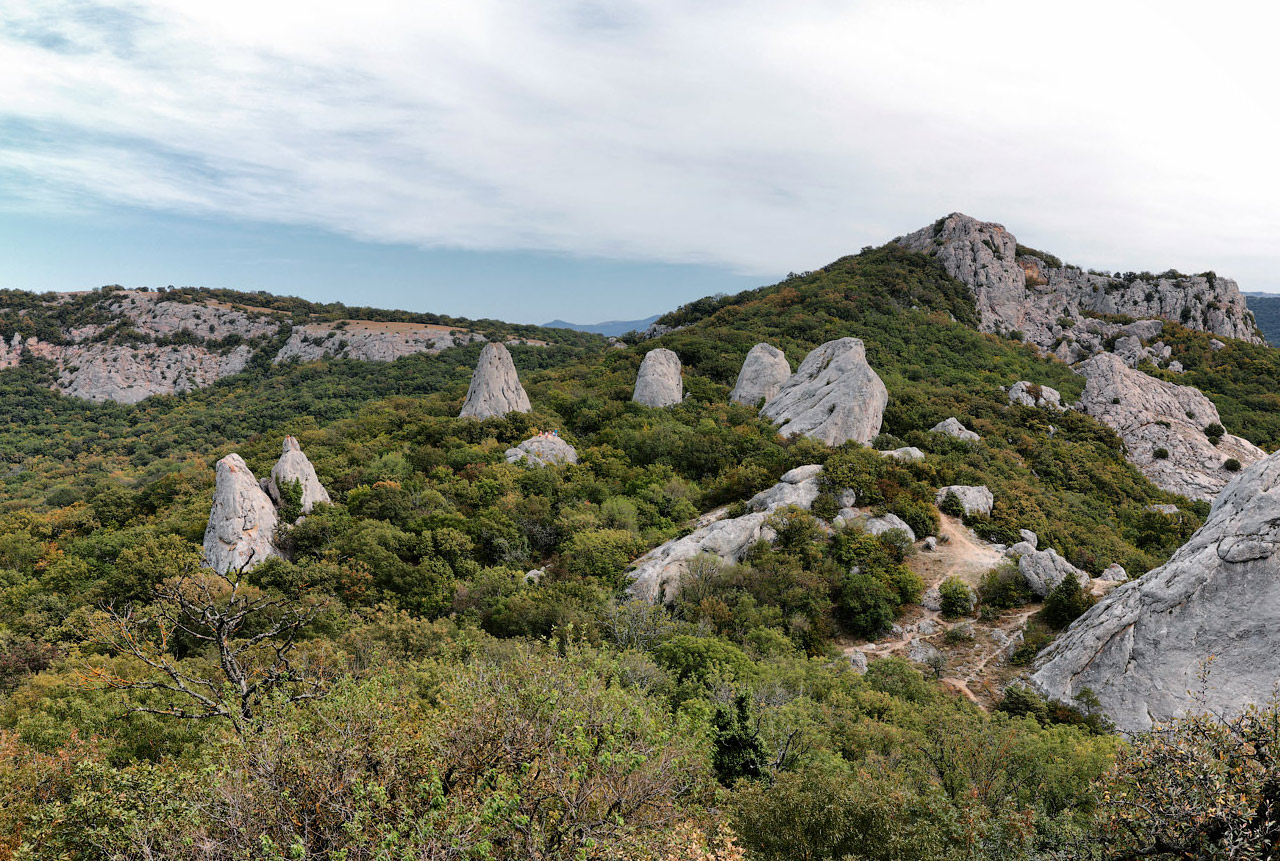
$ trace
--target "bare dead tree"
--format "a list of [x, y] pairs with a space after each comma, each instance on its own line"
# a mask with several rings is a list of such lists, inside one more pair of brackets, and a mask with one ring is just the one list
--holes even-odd
[[[82, 672], [86, 680], [119, 690], [162, 691], [176, 700], [164, 706], [135, 705], [130, 710], [190, 720], [222, 718], [229, 721], [237, 734], [243, 735], [268, 697], [282, 696], [289, 703], [315, 698], [322, 693], [323, 679], [302, 670], [291, 658], [300, 634], [324, 609], [324, 601], [301, 602], [266, 594], [245, 582], [245, 566], [222, 573], [209, 570], [168, 579], [157, 587], [155, 601], [147, 608], [105, 606], [98, 618], [94, 638], [119, 654], [128, 655], [154, 671], [148, 679], [127, 679], [93, 666]], [[176, 641], [184, 637], [193, 645], [216, 655], [217, 670], [179, 659], [173, 652]]]

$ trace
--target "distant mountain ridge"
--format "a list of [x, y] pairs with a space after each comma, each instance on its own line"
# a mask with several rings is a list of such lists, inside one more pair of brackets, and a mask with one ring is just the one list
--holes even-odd
[[557, 319], [542, 325], [547, 328], [562, 328], [608, 336], [619, 336], [630, 331], [643, 331], [663, 315], [659, 314], [641, 320], [623, 321], [608, 321], [592, 324], [576, 324]]

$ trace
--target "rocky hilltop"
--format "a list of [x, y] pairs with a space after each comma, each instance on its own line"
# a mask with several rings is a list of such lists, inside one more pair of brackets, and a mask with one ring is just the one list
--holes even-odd
[[1235, 282], [1209, 273], [1191, 276], [1171, 271], [1156, 275], [1148, 273], [1106, 274], [1064, 264], [1052, 255], [1023, 247], [1002, 225], [981, 221], [956, 212], [897, 241], [906, 248], [936, 258], [949, 274], [972, 288], [984, 331], [1000, 333], [1020, 332], [1025, 340], [1072, 363], [1102, 350], [1106, 338], [1117, 334], [1121, 326], [1096, 319], [1096, 315], [1123, 315], [1135, 318], [1158, 318], [1177, 321], [1190, 328], [1256, 343], [1265, 343]]
[[[1227, 713], [1268, 699], [1280, 674], [1280, 525], [1280, 454], [1272, 455], [1237, 475], [1217, 499], [1206, 522], [1166, 564], [1116, 589], [1078, 620], [1043, 654], [1032, 682], [1048, 696], [1070, 704], [1088, 688], [1120, 730], [1145, 731], [1155, 723], [1201, 707], [1191, 692], [1204, 690], [1204, 706]], [[1202, 685], [1199, 678], [1207, 669], [1207, 682]]]
[[[56, 372], [55, 390], [92, 401], [135, 403], [151, 395], [180, 393], [203, 387], [246, 369], [256, 350], [272, 348], [274, 363], [339, 357], [367, 361], [390, 361], [416, 353], [436, 353], [448, 348], [487, 340], [483, 334], [461, 327], [433, 323], [348, 319], [293, 325], [297, 314], [274, 308], [227, 303], [201, 291], [177, 290], [152, 291], [105, 288], [100, 291], [44, 295], [5, 291], [0, 301], [0, 369], [14, 367], [25, 357], [50, 361]], [[505, 342], [545, 346], [546, 340], [510, 337]]]

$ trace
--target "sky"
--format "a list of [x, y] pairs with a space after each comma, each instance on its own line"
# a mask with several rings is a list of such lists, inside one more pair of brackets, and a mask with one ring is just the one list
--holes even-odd
[[1280, 161], [1273, 153], [1280, 128], [1274, 93], [1280, 59], [1272, 44], [1277, 15], [1263, 2], [1011, 2], [1007, 0], [699, 0], [364, 0], [357, 4], [246, 0], [6, 0], [0, 7], [0, 287], [75, 291], [105, 284], [221, 287], [518, 322], [640, 319], [710, 293], [746, 290], [910, 232], [954, 210], [1006, 225], [1022, 242], [1086, 267], [1114, 270], [1216, 270], [1248, 290], [1280, 292]]

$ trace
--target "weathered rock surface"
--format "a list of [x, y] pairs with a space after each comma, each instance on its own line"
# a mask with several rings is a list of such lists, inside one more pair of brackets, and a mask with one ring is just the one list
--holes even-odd
[[1078, 367], [1087, 380], [1080, 407], [1118, 433], [1125, 442], [1128, 459], [1158, 487], [1196, 499], [1211, 499], [1226, 485], [1231, 476], [1222, 466], [1231, 457], [1246, 465], [1262, 460], [1266, 453], [1248, 441], [1233, 435], [1224, 435], [1215, 446], [1205, 435], [1206, 426], [1222, 423], [1215, 405], [1197, 389], [1163, 381], [1128, 367], [1116, 356], [1102, 353]]
[[1031, 407], [1054, 409], [1060, 411], [1065, 409], [1061, 402], [1061, 395], [1057, 390], [1047, 386], [1038, 385], [1027, 381], [1020, 381], [1011, 386], [1008, 394], [1008, 398], [1011, 404], [1018, 404]]
[[632, 401], [655, 408], [669, 407], [680, 403], [683, 397], [682, 366], [678, 355], [669, 349], [660, 348], [647, 352], [641, 364], [635, 384]]
[[512, 412], [528, 412], [531, 408], [530, 401], [520, 382], [509, 352], [503, 344], [489, 343], [482, 350], [463, 406], [460, 412], [460, 417], [488, 418], [502, 416]]
[[652, 601], [672, 601], [678, 592], [680, 579], [692, 558], [708, 552], [727, 562], [738, 562], [749, 548], [759, 540], [771, 540], [777, 535], [765, 524], [771, 513], [781, 506], [796, 505], [807, 509], [818, 494], [818, 479], [821, 472], [821, 465], [797, 467], [785, 474], [777, 485], [755, 496], [747, 505], [753, 511], [742, 516], [715, 521], [683, 537], [666, 542], [638, 559], [629, 574], [632, 581], [628, 589], [630, 595]]
[[794, 468], [783, 475], [774, 486], [753, 496], [746, 504], [747, 510], [770, 512], [780, 507], [792, 505], [808, 509], [820, 493], [819, 480], [822, 469], [821, 465], [813, 464]]
[[273, 467], [265, 488], [277, 508], [281, 502], [280, 488], [294, 481], [299, 481], [302, 490], [301, 503], [303, 514], [310, 513], [317, 503], [329, 504], [330, 500], [329, 494], [320, 481], [312, 464], [302, 451], [295, 437], [285, 436], [282, 455]]
[[804, 435], [835, 447], [852, 439], [866, 445], [879, 434], [888, 394], [884, 384], [867, 362], [863, 342], [856, 338], [843, 338], [825, 343], [814, 350], [806, 357], [795, 374], [783, 385], [777, 395], [762, 408], [760, 414], [779, 426], [780, 432], [788, 436]]
[[994, 502], [993, 493], [985, 486], [968, 486], [952, 485], [940, 488], [936, 495], [935, 504], [941, 505], [948, 494], [954, 494], [959, 500], [967, 516], [977, 514], [990, 515]]
[[1280, 454], [1274, 454], [1237, 474], [1217, 498], [1205, 523], [1165, 565], [1119, 586], [1079, 619], [1045, 652], [1031, 681], [1047, 696], [1069, 703], [1086, 687], [1098, 697], [1104, 711], [1122, 731], [1141, 731], [1184, 712], [1201, 708], [1187, 691], [1199, 690], [1198, 672], [1212, 655], [1204, 707], [1229, 713], [1268, 699], [1280, 674], [1280, 486]]
[[332, 356], [339, 356], [356, 360], [388, 362], [415, 353], [433, 354], [448, 348], [485, 340], [477, 333], [452, 327], [429, 324], [349, 320], [336, 324], [312, 324], [293, 328], [288, 340], [272, 360], [275, 364], [296, 358], [301, 361], [312, 361]]
[[954, 417], [950, 417], [930, 428], [931, 433], [941, 433], [961, 440], [975, 442], [982, 438], [976, 433], [968, 429]]
[[907, 462], [916, 462], [924, 460], [925, 456], [924, 452], [920, 449], [916, 447], [902, 447], [893, 450], [881, 451], [880, 454], [887, 457], [891, 457], [897, 460]]
[[1020, 571], [1034, 593], [1043, 599], [1068, 577], [1074, 577], [1082, 587], [1087, 589], [1090, 584], [1090, 578], [1088, 574], [1068, 562], [1052, 549], [1041, 551], [1032, 548], [1027, 552], [1022, 553], [1018, 563]]
[[903, 530], [914, 544], [916, 535], [910, 526], [895, 514], [888, 513], [882, 516], [866, 518], [863, 524], [865, 531], [872, 535], [880, 535], [893, 529]]
[[767, 401], [773, 398], [791, 375], [790, 365], [782, 351], [766, 343], [758, 343], [749, 351], [741, 369], [734, 388], [730, 394], [730, 400], [754, 407], [762, 400]]
[[1036, 549], [1038, 546], [1038, 537], [1036, 533], [1028, 529], [1023, 528], [1019, 530], [1021, 541], [1030, 545], [1032, 549]]
[[1025, 340], [1072, 362], [1101, 351], [1105, 339], [1121, 330], [1118, 325], [1088, 318], [1087, 313], [1153, 317], [1179, 321], [1191, 328], [1262, 344], [1243, 297], [1234, 281], [1221, 277], [1168, 275], [1129, 275], [1121, 277], [1088, 273], [1074, 266], [1064, 266], [1042, 254], [1019, 249], [1015, 237], [999, 224], [981, 222], [963, 214], [955, 213], [898, 241], [907, 248], [936, 258], [948, 273], [968, 286], [973, 292], [984, 332], [1021, 332]]
[[505, 457], [508, 463], [526, 462], [533, 466], [541, 466], [578, 463], [578, 456], [575, 448], [556, 435], [544, 434], [527, 439], [517, 446], [506, 450]]
[[277, 554], [272, 544], [277, 523], [277, 516], [275, 507], [239, 454], [230, 454], [218, 461], [216, 468], [216, 486], [208, 524], [203, 539], [205, 564], [221, 573], [236, 569], [252, 567]]
[[253, 350], [242, 345], [224, 354], [193, 345], [157, 347], [149, 345], [136, 347], [107, 344], [64, 347], [57, 356], [62, 367], [56, 385], [64, 394], [98, 402], [108, 400], [128, 404], [136, 403], [151, 395], [180, 393], [208, 386], [220, 379], [245, 370]]

